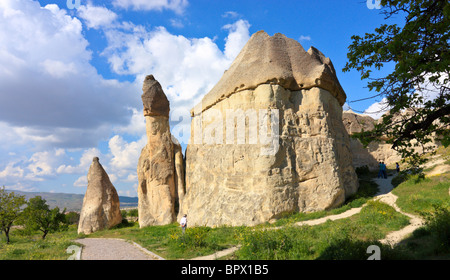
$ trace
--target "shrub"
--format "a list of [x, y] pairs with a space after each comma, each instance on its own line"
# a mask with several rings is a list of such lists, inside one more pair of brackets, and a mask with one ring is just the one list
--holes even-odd
[[433, 205], [434, 210], [428, 213], [421, 213], [425, 220], [427, 230], [432, 234], [435, 235], [436, 247], [436, 253], [446, 253], [450, 252], [450, 213], [449, 209], [440, 205]]
[[80, 216], [80, 214], [75, 212], [70, 212], [65, 215], [65, 222], [70, 225], [71, 224], [78, 224]]
[[357, 168], [356, 166], [355, 171], [359, 178], [362, 175], [367, 175], [371, 173], [368, 166], [366, 165], [358, 167]]

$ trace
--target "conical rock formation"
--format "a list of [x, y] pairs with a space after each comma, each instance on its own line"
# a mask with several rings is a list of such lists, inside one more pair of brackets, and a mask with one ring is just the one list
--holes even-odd
[[88, 184], [84, 198], [78, 228], [78, 233], [89, 234], [99, 230], [110, 228], [122, 222], [122, 217], [120, 211], [120, 204], [118, 195], [106, 172], [100, 163], [98, 157], [94, 157], [87, 176]]

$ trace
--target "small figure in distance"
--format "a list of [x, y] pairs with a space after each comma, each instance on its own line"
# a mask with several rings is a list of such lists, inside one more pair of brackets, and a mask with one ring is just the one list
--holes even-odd
[[185, 234], [185, 232], [187, 225], [187, 214], [184, 214], [182, 218], [181, 219], [180, 223], [182, 230], [183, 234]]

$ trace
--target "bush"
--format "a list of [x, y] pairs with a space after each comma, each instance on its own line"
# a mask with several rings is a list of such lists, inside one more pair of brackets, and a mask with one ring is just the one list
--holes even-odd
[[138, 217], [138, 209], [136, 208], [134, 209], [132, 209], [128, 211], [128, 217]]
[[78, 224], [79, 222], [80, 216], [81, 215], [75, 212], [70, 212], [65, 215], [65, 220], [66, 224], [70, 224], [68, 225], [74, 224]]
[[424, 217], [426, 225], [426, 229], [433, 235], [435, 236], [436, 246], [436, 253], [446, 253], [450, 252], [450, 213], [449, 209], [440, 205], [433, 205], [434, 211], [427, 213], [422, 213], [423, 218]]
[[367, 175], [371, 173], [368, 166], [366, 165], [358, 167], [357, 168], [356, 166], [355, 171], [358, 176], [359, 177], [363, 175]]
[[380, 255], [379, 254], [380, 260], [387, 260], [410, 259], [405, 251], [401, 249], [392, 249], [390, 246], [382, 244], [379, 241], [375, 240], [364, 241], [352, 238], [347, 236], [347, 237], [340, 239], [336, 239], [331, 242], [329, 246], [323, 251], [318, 260], [366, 260], [370, 258], [375, 252], [368, 250], [369, 247], [373, 245], [378, 246]]

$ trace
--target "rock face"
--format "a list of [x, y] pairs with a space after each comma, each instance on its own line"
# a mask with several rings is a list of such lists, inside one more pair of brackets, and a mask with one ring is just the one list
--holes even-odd
[[336, 77], [332, 62], [316, 49], [312, 48], [306, 52], [299, 43], [278, 33], [272, 37], [261, 31], [253, 35], [231, 66], [218, 83], [192, 111], [191, 139], [186, 152], [186, 193], [182, 201], [180, 214], [188, 214], [190, 225], [206, 225], [210, 226], [227, 225], [253, 225], [266, 222], [288, 212], [307, 212], [333, 208], [343, 203], [346, 198], [357, 191], [358, 181], [353, 168], [348, 135], [342, 122], [342, 109], [346, 96]]
[[120, 204], [117, 192], [99, 161], [99, 157], [94, 157], [93, 161], [88, 172], [88, 185], [83, 202], [78, 229], [78, 233], [89, 234], [99, 230], [110, 228], [122, 222], [122, 217], [120, 211]]
[[[370, 143], [366, 149], [359, 140], [354, 138], [350, 138], [350, 149], [352, 152], [352, 163], [355, 168], [359, 167], [366, 166], [372, 171], [378, 170], [378, 162], [387, 160], [384, 156], [380, 157], [379, 153], [372, 153], [378, 149], [383, 150], [391, 148], [386, 146], [383, 144], [380, 148], [380, 143], [376, 142]], [[361, 130], [368, 131], [374, 129], [374, 124], [377, 122], [373, 118], [367, 115], [363, 115], [355, 113], [349, 110], [350, 111], [344, 111], [342, 117], [344, 125], [349, 135], [356, 133], [363, 131]]]
[[[402, 159], [400, 154], [392, 148], [392, 144], [386, 142], [388, 136], [383, 136], [380, 141], [373, 141], [365, 148], [358, 139], [350, 138], [350, 145], [353, 159], [352, 159], [354, 167], [368, 166], [370, 170], [374, 171], [378, 170], [378, 162], [382, 161], [390, 168], [394, 168], [396, 162], [401, 163]], [[345, 125], [346, 129], [350, 135], [357, 132], [361, 132], [361, 130], [368, 131], [374, 129], [374, 125], [382, 119], [376, 120], [369, 116], [355, 113], [351, 111], [345, 111], [342, 116], [344, 125]], [[393, 115], [393, 123], [407, 117], [411, 112], [407, 110], [403, 112]], [[431, 147], [436, 148], [441, 144], [433, 138], [433, 141], [425, 145], [425, 147]], [[410, 143], [414, 146], [410, 149], [413, 149], [422, 154], [423, 150], [422, 147], [414, 147], [415, 142], [417, 141], [413, 140]]]
[[183, 157], [181, 151], [181, 147], [176, 140], [170, 133], [169, 120], [169, 102], [160, 85], [151, 74], [144, 80], [142, 97], [144, 108], [144, 114], [146, 121], [147, 138], [148, 142], [141, 152], [137, 169], [139, 183], [138, 188], [138, 210], [140, 227], [169, 224], [175, 221], [178, 202], [178, 192], [184, 195], [184, 168]]

